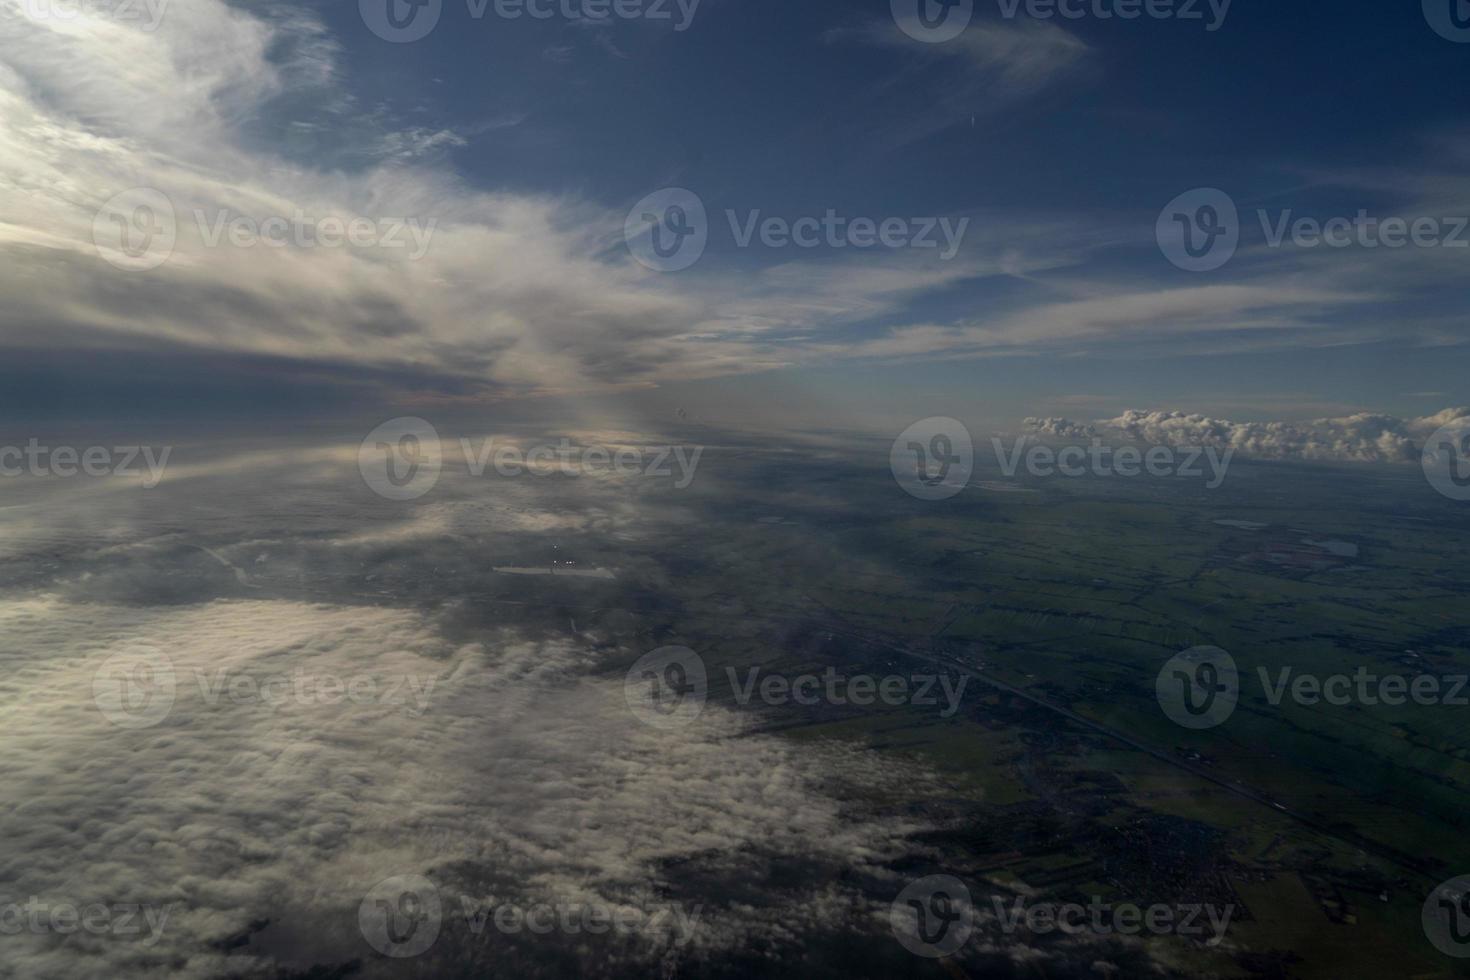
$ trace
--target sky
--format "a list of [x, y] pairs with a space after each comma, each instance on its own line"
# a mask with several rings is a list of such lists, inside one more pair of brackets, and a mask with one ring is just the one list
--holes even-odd
[[[531, 0], [264, 4], [187, 0], [0, 0], [0, 398], [9, 417], [300, 418], [416, 409], [544, 416], [635, 413], [737, 424], [880, 429], [935, 414], [1012, 423], [1026, 416], [1107, 419], [1128, 410], [1191, 412], [1249, 422], [1381, 413], [1416, 420], [1465, 403], [1465, 268], [1470, 242], [1470, 137], [1463, 97], [1470, 70], [1470, 38], [1447, 1], [1332, 6], [1117, 0], [935, 3]], [[1319, 241], [1299, 220], [1339, 220], [1340, 246]], [[1186, 222], [1197, 260], [1169, 233]], [[678, 248], [671, 259], [652, 248], [654, 230]]]

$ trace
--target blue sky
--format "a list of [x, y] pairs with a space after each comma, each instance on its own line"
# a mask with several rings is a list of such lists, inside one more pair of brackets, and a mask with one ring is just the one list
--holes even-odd
[[[1079, 18], [1006, 17], [998, 0], [975, 2], [967, 27], [951, 40], [928, 44], [900, 30], [903, 3], [667, 2], [668, 19], [566, 17], [586, 0], [559, 0], [545, 19], [474, 16], [468, 0], [445, 0], [427, 37], [391, 44], [369, 28], [389, 0], [297, 6], [154, 0], [155, 24], [101, 1], [79, 17], [63, 0], [5, 0], [0, 29], [0, 162], [5, 360], [0, 372], [12, 413], [245, 412], [260, 404], [306, 414], [420, 404], [554, 412], [567, 401], [733, 422], [885, 428], [903, 418], [944, 413], [1002, 424], [1033, 414], [1104, 418], [1128, 408], [1182, 410], [1256, 421], [1382, 412], [1413, 418], [1465, 403], [1465, 260], [1453, 217], [1470, 214], [1470, 133], [1463, 102], [1470, 50], [1433, 27], [1434, 2], [1315, 7], [1239, 1], [1196, 18], [1099, 19], [1118, 0], [1089, 0]], [[1221, 268], [1189, 272], [1171, 263], [1154, 232], [1164, 205], [1195, 188], [1220, 188], [1238, 209], [1239, 248]], [[787, 224], [826, 215], [965, 230], [951, 257], [934, 247], [741, 244], [735, 228], [772, 218]], [[623, 239], [630, 207], [674, 186], [694, 193], [706, 208], [708, 247], [680, 272], [645, 268]], [[1436, 218], [1434, 244], [1396, 248], [1269, 246], [1258, 211], [1268, 220]], [[312, 227], [328, 214], [425, 229], [423, 254], [373, 241], [331, 249], [297, 238], [281, 247], [217, 234], [238, 218], [251, 228], [296, 214]], [[159, 264], [121, 257], [105, 236], [129, 234], [139, 187], [164, 196], [174, 233]]]

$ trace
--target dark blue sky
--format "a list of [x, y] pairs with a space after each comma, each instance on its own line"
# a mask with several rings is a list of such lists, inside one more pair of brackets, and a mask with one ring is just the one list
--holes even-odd
[[[902, 30], [916, 0], [877, 3], [659, 2], [670, 18], [579, 16], [588, 0], [543, 3], [550, 16], [508, 18], [464, 0], [419, 9], [395, 0], [285, 8], [168, 0], [154, 30], [104, 23], [92, 34], [41, 17], [7, 28], [0, 56], [12, 83], [11, 115], [101, 147], [58, 162], [58, 140], [9, 136], [0, 174], [31, 192], [0, 245], [11, 250], [8, 387], [34, 412], [126, 398], [133, 377], [147, 377], [152, 402], [238, 410], [257, 390], [314, 412], [383, 399], [499, 400], [551, 395], [691, 405], [706, 416], [861, 424], [944, 409], [996, 419], [1145, 407], [1273, 419], [1375, 410], [1415, 416], [1464, 402], [1466, 248], [1455, 245], [1454, 216], [1470, 214], [1469, 45], [1436, 32], [1434, 3], [1318, 5], [1233, 1], [1223, 13], [1195, 3], [1200, 19], [1098, 17], [1130, 0], [1086, 0], [1079, 18], [1007, 16], [998, 0], [975, 0], [967, 27], [931, 44]], [[434, 221], [433, 246], [409, 265], [388, 250], [240, 247], [206, 234], [210, 221], [298, 212]], [[161, 191], [178, 230], [162, 265], [136, 270], [98, 261], [90, 220], [137, 187]], [[1160, 212], [1180, 195], [1210, 187], [1228, 194], [1240, 243], [1224, 263], [1208, 270], [1181, 269], [1155, 235]], [[1397, 248], [1266, 242], [1272, 223], [1359, 217], [1437, 220], [1433, 242]], [[690, 191], [706, 210], [704, 252], [680, 270], [648, 267], [624, 239], [641, 220], [668, 216], [667, 187]], [[740, 241], [739, 227], [773, 218], [784, 227], [824, 216], [902, 222], [904, 243]], [[400, 23], [438, 11], [426, 37], [398, 44], [381, 36], [389, 8]], [[964, 230], [952, 254], [919, 246], [918, 231], [942, 220]], [[114, 67], [105, 92], [77, 64], [91, 58]], [[51, 169], [68, 167], [81, 191], [59, 190]], [[91, 382], [99, 364], [137, 368]], [[219, 382], [213, 399], [196, 382], [203, 368]], [[644, 14], [659, 0], [622, 0]]]

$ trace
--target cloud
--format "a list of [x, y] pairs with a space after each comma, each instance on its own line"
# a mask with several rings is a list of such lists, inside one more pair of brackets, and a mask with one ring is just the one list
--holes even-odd
[[1097, 428], [1091, 425], [1076, 423], [1064, 418], [1041, 418], [1027, 417], [1022, 423], [1024, 427], [1059, 439], [1089, 439], [1097, 435]]
[[[487, 555], [518, 564], [559, 544], [586, 561], [606, 552], [651, 589], [667, 575], [640, 542], [699, 524], [690, 502], [650, 504], [647, 483], [585, 478], [471, 478], [461, 464], [447, 465], [433, 494], [409, 509], [372, 498], [357, 475], [356, 446], [302, 442], [271, 447], [180, 447], [166, 480], [141, 500], [131, 483], [67, 481], [21, 500], [10, 486], [1, 515], [12, 594], [0, 603], [0, 699], [8, 745], [0, 773], [10, 792], [0, 810], [0, 902], [137, 903], [171, 910], [156, 942], [86, 934], [6, 936], [8, 966], [30, 977], [253, 976], [366, 959], [366, 976], [376, 969], [357, 926], [357, 906], [370, 886], [392, 874], [426, 874], [456, 910], [461, 896], [510, 902], [588, 902], [653, 911], [676, 899], [702, 905], [692, 956], [797, 943], [812, 930], [845, 930], [868, 917], [872, 900], [861, 884], [913, 849], [920, 818], [876, 812], [866, 802], [938, 792], [933, 777], [911, 762], [878, 758], [855, 746], [817, 744], [751, 732], [762, 719], [715, 698], [690, 727], [666, 732], [641, 724], [626, 705], [622, 672], [647, 648], [625, 649], [591, 607], [624, 605], [613, 582], [496, 577]], [[117, 728], [94, 702], [94, 680], [109, 655], [146, 647], [166, 655], [177, 682], [171, 710], [152, 728]], [[470, 937], [448, 928], [422, 968], [447, 976], [470, 948], [517, 975], [534, 975], [560, 956], [590, 956], [578, 937]], [[376, 678], [384, 700], [256, 695], [295, 678]], [[654, 935], [615, 951], [627, 973], [645, 974], [664, 949]], [[572, 434], [609, 445], [642, 445], [652, 434], [592, 428]], [[221, 503], [219, 521], [194, 510], [203, 499]]]
[[1258, 458], [1385, 463], [1419, 462], [1424, 439], [1441, 427], [1459, 419], [1470, 418], [1470, 407], [1457, 407], [1424, 417], [1403, 419], [1389, 415], [1364, 413], [1304, 422], [1237, 422], [1175, 411], [1127, 411], [1119, 416], [1087, 425], [1063, 418], [1025, 419], [1024, 426], [1057, 438], [1088, 438], [1105, 433], [1150, 445], [1215, 447]]
[[1017, 96], [1039, 90], [1076, 69], [1086, 57], [1089, 49], [1079, 38], [1052, 24], [1033, 22], [1012, 25], [979, 22], [971, 24], [951, 45], [936, 45], [942, 51], [965, 56], [975, 68], [994, 75], [1000, 84]]
[[823, 36], [828, 43], [855, 42], [887, 50], [896, 56], [901, 67], [876, 81], [863, 101], [863, 114], [850, 122], [871, 138], [875, 124], [884, 128], [884, 145], [901, 145], [920, 141], [952, 127], [970, 124], [973, 119], [1014, 107], [1079, 74], [1089, 63], [1089, 49], [1080, 39], [1056, 25], [1037, 21], [1022, 23], [971, 22], [958, 37], [944, 43], [922, 44], [903, 32], [892, 19], [880, 19], [855, 28], [833, 28]]
[[[999, 245], [946, 265], [924, 254], [786, 264], [752, 276], [704, 268], [677, 277], [661, 276], [633, 263], [618, 238], [624, 215], [581, 199], [474, 190], [445, 168], [444, 150], [465, 144], [467, 130], [442, 126], [395, 126], [379, 113], [351, 113], [337, 46], [309, 13], [248, 12], [214, 0], [174, 0], [153, 33], [94, 13], [63, 22], [12, 15], [0, 27], [0, 119], [8, 135], [0, 148], [0, 239], [4, 342], [8, 347], [214, 352], [300, 364], [346, 365], [390, 383], [390, 371], [465, 380], [471, 397], [609, 391], [783, 366], [816, 353], [780, 345], [784, 334], [838, 331], [859, 320], [893, 313], [918, 295], [1017, 264]], [[94, 219], [113, 196], [140, 186], [160, 191], [174, 211], [177, 239], [166, 263], [143, 273], [104, 263], [94, 240]], [[304, 226], [303, 240], [314, 241], [317, 222], [369, 219], [396, 247], [232, 246], [230, 224], [238, 219]]]
[[1029, 305], [1023, 309], [954, 325], [903, 325], [880, 337], [848, 346], [846, 354], [853, 357], [886, 357], [1020, 352], [1075, 351], [1097, 345], [1113, 346], [1167, 338], [1198, 343], [1202, 338], [1251, 331], [1266, 332], [1311, 329], [1315, 318], [1330, 310], [1366, 301], [1372, 294], [1332, 289], [1294, 280], [1262, 280], [1254, 282], [1129, 291], [1108, 287], [1099, 290], [1080, 282], [1058, 284], [1063, 288], [1082, 294], [1081, 298]]
[[[441, 396], [465, 402], [632, 391], [672, 382], [850, 360], [1050, 353], [1154, 345], [1175, 352], [1382, 340], [1386, 326], [1353, 314], [1395, 300], [1408, 288], [1449, 276], [1450, 253], [1389, 256], [1368, 276], [1352, 256], [1241, 253], [1227, 279], [1183, 286], [1061, 273], [1145, 235], [1148, 223], [1116, 227], [1080, 216], [975, 212], [959, 256], [943, 263], [932, 253], [843, 253], [783, 262], [753, 256], [754, 269], [713, 253], [688, 272], [664, 276], [634, 264], [621, 243], [622, 209], [571, 196], [500, 192], [473, 187], [450, 169], [450, 151], [479, 132], [520, 122], [516, 115], [472, 125], [396, 121], [385, 110], [357, 111], [338, 44], [310, 12], [239, 8], [214, 0], [172, 0], [155, 32], [86, 12], [66, 22], [35, 19], [13, 0], [0, 0], [17, 12], [0, 20], [0, 281], [0, 341], [18, 363], [34, 351], [106, 351], [139, 361], [178, 358], [173, 380], [203, 373], [209, 360], [273, 365], [282, 385], [343, 392], [339, 402]], [[1054, 25], [976, 23], [949, 45], [919, 45], [887, 23], [831, 35], [904, 53], [904, 75], [879, 86], [884, 100], [859, 122], [867, 139], [874, 119], [910, 119], [914, 90], [935, 91], [907, 139], [1037, 94], [1088, 63], [1086, 46]], [[178, 235], [169, 261], [149, 272], [124, 271], [104, 262], [93, 239], [95, 218], [113, 195], [139, 186], [159, 189], [175, 211]], [[229, 221], [298, 220], [370, 220], [400, 247], [238, 247], [228, 244]], [[1463, 331], [1450, 313], [1393, 319], [1395, 335], [1410, 342], [1461, 343]], [[947, 312], [962, 289], [984, 308], [958, 315]]]
[[[26, 935], [7, 937], [8, 961], [31, 975], [142, 976], [168, 963], [185, 964], [178, 975], [204, 977], [259, 970], [305, 935], [318, 962], [360, 958], [367, 951], [356, 931], [356, 907], [368, 888], [388, 874], [426, 874], [441, 884], [447, 902], [475, 881], [494, 881], [500, 900], [597, 902], [655, 908], [668, 887], [665, 867], [693, 862], [707, 875], [759, 876], [760, 854], [858, 866], [900, 854], [909, 825], [856, 818], [818, 788], [836, 781], [896, 779], [898, 771], [839, 749], [789, 747], [779, 739], [744, 734], [750, 722], [712, 704], [692, 728], [666, 733], [639, 723], [624, 705], [621, 677], [592, 674], [602, 655], [563, 643], [530, 643], [505, 630], [493, 642], [455, 644], [417, 612], [279, 601], [219, 601], [173, 608], [108, 605], [40, 597], [0, 603], [9, 671], [1, 687], [9, 747], [0, 767], [13, 801], [0, 815], [6, 900], [172, 906], [161, 935], [151, 946], [114, 937]], [[145, 647], [165, 654], [178, 681], [172, 709], [155, 728], [115, 729], [92, 701], [94, 675], [109, 653]], [[816, 880], [759, 910], [705, 906], [698, 943], [716, 949], [790, 931], [858, 900]], [[299, 702], [282, 687], [275, 702], [256, 699], [271, 678], [378, 678], [379, 702], [356, 702], [307, 682], [313, 701]], [[388, 681], [408, 677], [400, 703], [388, 703]]]
[[875, 19], [860, 30], [834, 29], [827, 34], [828, 41], [839, 41], [853, 36], [867, 43], [933, 59], [962, 61], [967, 71], [987, 79], [991, 97], [1013, 98], [1033, 93], [1073, 71], [1086, 57], [1089, 49], [1083, 41], [1056, 25], [1037, 21], [1021, 23], [972, 22], [958, 37], [940, 44], [921, 44], [901, 31], [894, 21]]

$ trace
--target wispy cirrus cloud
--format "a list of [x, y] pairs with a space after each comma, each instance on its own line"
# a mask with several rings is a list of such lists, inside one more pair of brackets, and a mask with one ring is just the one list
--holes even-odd
[[[87, 14], [65, 21], [35, 19], [18, 0], [1, 0], [12, 13], [0, 20], [0, 183], [0, 295], [0, 342], [11, 350], [96, 349], [238, 355], [362, 377], [364, 385], [442, 386], [457, 399], [620, 391], [664, 383], [850, 359], [1043, 353], [1152, 343], [1205, 351], [1229, 338], [1254, 348], [1403, 338], [1423, 343], [1462, 343], [1464, 326], [1449, 312], [1425, 311], [1384, 324], [1363, 314], [1458, 272], [1451, 251], [1364, 255], [1243, 248], [1236, 264], [1208, 280], [1165, 282], [1133, 263], [1092, 268], [1117, 253], [1151, 249], [1147, 223], [1054, 208], [1006, 214], [977, 210], [960, 254], [948, 263], [916, 250], [761, 254], [738, 263], [713, 252], [688, 272], [665, 276], [632, 263], [620, 240], [624, 211], [580, 196], [482, 189], [454, 170], [450, 153], [475, 133], [519, 124], [519, 113], [475, 125], [400, 123], [383, 111], [357, 111], [340, 43], [309, 12], [238, 8], [213, 0], [174, 0], [155, 31]], [[1090, 64], [1088, 47], [1055, 25], [976, 23], [947, 45], [918, 45], [889, 23], [829, 33], [828, 42], [891, 52], [900, 74], [878, 86], [878, 128], [909, 118], [909, 139], [1042, 93]], [[156, 188], [172, 203], [179, 232], [168, 262], [146, 272], [125, 271], [102, 261], [93, 224], [112, 195], [137, 187]], [[400, 248], [232, 246], [222, 224], [234, 218], [292, 220], [296, 217], [415, 222]], [[1376, 173], [1426, 202], [1459, 200], [1441, 177], [1419, 182]], [[912, 114], [914, 72], [926, 77], [918, 115]], [[974, 311], [954, 313], [957, 291], [967, 290]]]

